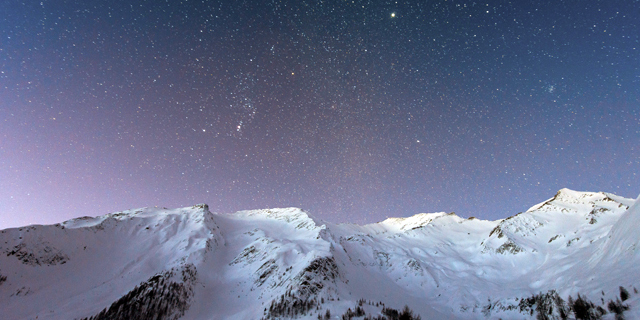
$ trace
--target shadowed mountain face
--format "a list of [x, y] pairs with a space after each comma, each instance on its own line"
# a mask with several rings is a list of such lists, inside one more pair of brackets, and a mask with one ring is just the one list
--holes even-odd
[[241, 211], [233, 214], [212, 214], [205, 205], [176, 209], [145, 208], [101, 216], [76, 219], [53, 225], [0, 230], [0, 310], [7, 319], [287, 319], [349, 318], [403, 319], [467, 319], [490, 318], [517, 319], [557, 319], [638, 318], [640, 243], [640, 208], [636, 201], [605, 193], [579, 192], [563, 189], [552, 198], [510, 218], [497, 221], [461, 218], [451, 213], [420, 214], [406, 218], [395, 218], [364, 226], [323, 222], [296, 208]]

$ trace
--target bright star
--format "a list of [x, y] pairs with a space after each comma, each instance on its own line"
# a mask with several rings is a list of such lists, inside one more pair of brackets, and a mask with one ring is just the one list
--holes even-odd
[[396, 13], [394, 12], [391, 13], [391, 18], [395, 18], [396, 17]]

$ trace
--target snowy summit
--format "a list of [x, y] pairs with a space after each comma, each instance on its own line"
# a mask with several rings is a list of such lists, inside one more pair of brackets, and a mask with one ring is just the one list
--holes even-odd
[[452, 213], [419, 214], [409, 218], [393, 218], [365, 226], [324, 222], [297, 208], [288, 208], [242, 211], [232, 214], [215, 214], [204, 204], [178, 209], [144, 208], [94, 217], [79, 218], [52, 225], [37, 225], [0, 230], [0, 313], [4, 319], [396, 319], [400, 315], [410, 319], [640, 319], [639, 287], [640, 202], [607, 193], [577, 192], [563, 188], [552, 198], [510, 218], [494, 221], [461, 218]]

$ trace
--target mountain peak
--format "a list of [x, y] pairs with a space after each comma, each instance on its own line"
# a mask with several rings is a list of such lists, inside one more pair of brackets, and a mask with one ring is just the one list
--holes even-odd
[[436, 213], [420, 213], [409, 217], [403, 218], [388, 218], [378, 224], [380, 224], [397, 229], [401, 231], [408, 230], [424, 226], [439, 218], [450, 215], [456, 215], [453, 213], [438, 212]]
[[208, 204], [204, 203], [200, 203], [202, 204], [197, 204], [191, 207], [194, 209], [201, 209], [206, 212], [210, 212]]
[[621, 200], [625, 201], [619, 197], [602, 192], [585, 192], [575, 191], [567, 188], [563, 188], [558, 191], [555, 196], [545, 201], [535, 205], [528, 209], [527, 212], [536, 211], [546, 211], [559, 209], [558, 207], [566, 209], [562, 211], [575, 211], [576, 206], [593, 206], [597, 203], [610, 201], [614, 202], [618, 202]]
[[306, 319], [353, 314], [353, 310], [373, 316], [392, 313], [406, 305], [428, 319], [533, 318], [540, 310], [534, 305], [546, 305], [555, 296], [553, 310], [568, 310], [564, 304], [577, 296], [604, 309], [624, 294], [629, 308], [627, 318], [640, 319], [639, 283], [635, 277], [640, 260], [636, 227], [640, 218], [640, 202], [606, 193], [580, 192], [562, 188], [554, 197], [526, 212], [507, 219], [494, 221], [463, 219], [452, 213], [422, 213], [403, 218], [391, 218], [367, 226], [325, 223], [299, 208], [279, 208], [241, 211], [231, 214], [211, 214], [206, 204], [174, 209], [152, 208], [133, 209], [97, 217], [78, 218], [61, 224], [0, 230], [0, 295], [4, 317], [14, 319], [79, 319], [154, 318], [150, 312], [164, 315], [156, 319]]
[[295, 207], [289, 207], [287, 208], [275, 208], [239, 211], [233, 214], [233, 216], [250, 219], [266, 219], [279, 221], [283, 221], [287, 223], [295, 223], [297, 229], [303, 228], [308, 229], [313, 229], [321, 226], [324, 224], [320, 219], [316, 218], [302, 209]]

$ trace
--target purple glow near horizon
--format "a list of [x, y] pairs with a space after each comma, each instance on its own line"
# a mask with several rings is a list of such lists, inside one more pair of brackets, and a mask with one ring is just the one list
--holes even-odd
[[231, 2], [227, 1], [108, 1], [44, 1], [25, 2], [7, 1], [0, 4], [0, 164], [0, 228], [47, 223], [147, 206], [180, 207], [206, 202], [216, 213], [270, 207], [299, 206], [320, 218], [335, 222], [367, 223], [424, 212], [454, 211], [461, 216], [497, 220], [523, 211], [565, 187], [582, 191], [604, 191], [635, 198], [640, 191], [640, 44], [639, 2], [617, 1], [502, 2], [424, 1]]

